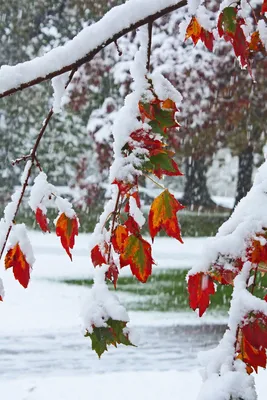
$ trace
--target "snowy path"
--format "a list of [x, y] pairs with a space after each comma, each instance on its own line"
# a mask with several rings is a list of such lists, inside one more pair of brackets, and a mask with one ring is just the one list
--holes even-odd
[[[136, 399], [158, 399], [179, 398], [189, 400], [194, 399], [200, 384], [200, 379], [197, 372], [188, 372], [197, 368], [197, 352], [205, 347], [214, 346], [223, 334], [222, 320], [216, 320], [208, 315], [200, 321], [194, 313], [172, 313], [130, 312], [131, 322], [140, 336], [139, 346], [135, 348], [124, 348], [112, 349], [99, 361], [96, 356], [90, 349], [90, 341], [83, 337], [80, 327], [79, 313], [88, 295], [88, 287], [72, 286], [51, 279], [91, 277], [92, 270], [86, 250], [87, 239], [85, 235], [80, 235], [72, 264], [61, 249], [56, 237], [32, 233], [32, 240], [37, 259], [29, 288], [25, 290], [14, 281], [11, 271], [1, 273], [5, 283], [6, 295], [4, 303], [0, 305], [1, 334], [0, 339], [0, 393], [6, 400], [53, 400], [86, 399], [99, 393], [101, 399], [108, 394], [110, 399], [123, 399], [123, 390], [127, 390], [127, 400]], [[184, 246], [179, 246], [174, 241], [163, 238], [156, 242], [155, 258], [160, 262], [157, 268], [180, 268], [189, 267], [200, 252], [204, 239], [187, 239]], [[136, 381], [135, 389], [130, 394], [126, 387]], [[115, 383], [118, 379], [123, 381], [122, 388]], [[192, 378], [196, 381], [196, 385], [189, 385]], [[181, 392], [187, 396], [178, 397]], [[146, 386], [150, 391], [148, 398]]]

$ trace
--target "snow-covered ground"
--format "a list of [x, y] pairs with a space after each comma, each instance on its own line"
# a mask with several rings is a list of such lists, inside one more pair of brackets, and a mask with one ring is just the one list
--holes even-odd
[[[0, 272], [4, 281], [6, 294], [5, 300], [0, 306], [1, 333], [0, 338], [0, 389], [1, 397], [7, 400], [60, 400], [87, 399], [93, 397], [115, 399], [151, 399], [155, 400], [180, 399], [192, 400], [196, 398], [201, 383], [196, 356], [198, 351], [206, 347], [213, 347], [222, 336], [225, 320], [208, 315], [200, 320], [194, 313], [130, 312], [131, 323], [140, 337], [138, 348], [124, 348], [112, 349], [99, 360], [91, 350], [89, 339], [84, 338], [80, 326], [79, 313], [88, 295], [88, 287], [73, 286], [60, 282], [60, 279], [71, 279], [91, 277], [93, 269], [87, 248], [88, 236], [79, 234], [74, 253], [74, 260], [72, 264], [55, 236], [32, 232], [30, 236], [34, 248], [36, 260], [31, 282], [27, 290], [23, 289], [13, 278], [11, 270]], [[155, 241], [154, 259], [158, 261], [156, 268], [183, 268], [192, 266], [200, 254], [205, 238], [186, 238], [184, 245], [177, 244], [175, 240], [160, 238]], [[264, 393], [265, 371], [257, 381], [259, 393]]]

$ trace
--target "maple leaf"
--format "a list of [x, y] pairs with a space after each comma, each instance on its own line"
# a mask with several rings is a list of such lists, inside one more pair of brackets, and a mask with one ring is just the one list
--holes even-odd
[[193, 41], [194, 44], [196, 45], [199, 39], [200, 39], [202, 28], [197, 19], [195, 16], [193, 16], [186, 30], [185, 40], [186, 40], [191, 37]]
[[243, 333], [245, 337], [250, 344], [257, 349], [260, 349], [263, 345], [263, 347], [267, 348], [267, 318], [263, 313], [259, 312], [257, 313], [252, 313], [250, 317], [247, 321], [244, 322], [244, 326], [242, 328]]
[[247, 371], [249, 374], [253, 372], [254, 371], [250, 368], [253, 367], [256, 373], [258, 372], [258, 367], [266, 368], [266, 363], [267, 361], [266, 356], [266, 352], [264, 348], [257, 349], [253, 346], [251, 344], [246, 338], [243, 334], [240, 341], [240, 337], [239, 340], [239, 354], [236, 358], [241, 360], [245, 363], [247, 364]]
[[188, 281], [189, 305], [194, 310], [199, 309], [199, 317], [201, 317], [208, 307], [210, 302], [210, 295], [215, 294], [215, 289], [214, 284], [212, 280], [209, 275], [208, 275], [201, 272], [194, 275], [190, 275]]
[[99, 245], [96, 245], [91, 251], [91, 256], [92, 262], [94, 266], [94, 267], [99, 266], [106, 263], [106, 261], [100, 249]]
[[128, 229], [124, 226], [122, 225], [118, 225], [115, 229], [112, 236], [111, 241], [114, 249], [117, 253], [121, 254], [124, 250], [125, 246], [125, 242], [129, 234], [129, 233]]
[[250, 39], [249, 48], [252, 51], [257, 52], [262, 51], [264, 47], [263, 46], [262, 42], [260, 38], [259, 33], [260, 32], [256, 31], [254, 32], [253, 32]]
[[117, 282], [119, 274], [119, 273], [118, 269], [116, 265], [112, 263], [109, 267], [105, 275], [106, 279], [110, 280], [113, 284], [115, 289], [116, 289]]
[[267, 244], [263, 245], [261, 244], [260, 240], [256, 240], [255, 238], [252, 243], [250, 248], [248, 250], [248, 258], [251, 262], [256, 264], [263, 263], [267, 263]]
[[122, 267], [128, 265], [130, 265], [131, 270], [138, 280], [145, 283], [152, 272], [152, 266], [154, 263], [151, 253], [151, 245], [140, 236], [136, 236], [133, 234], [126, 239], [123, 253], [120, 256], [120, 262]]
[[166, 188], [153, 202], [149, 214], [149, 229], [152, 240], [153, 241], [158, 232], [162, 229], [164, 229], [168, 236], [174, 237], [182, 243], [183, 243], [180, 232], [180, 228], [178, 223], [177, 214], [178, 211], [184, 208]]
[[236, 57], [240, 57], [240, 62], [243, 67], [249, 65], [248, 57], [249, 55], [249, 47], [244, 34], [243, 30], [241, 26], [246, 24], [244, 18], [239, 18], [237, 14], [238, 11], [236, 7], [230, 7], [225, 7], [221, 13], [218, 20], [218, 32], [220, 37], [223, 36], [226, 41], [231, 43], [235, 52]]
[[70, 218], [64, 213], [62, 213], [57, 220], [56, 225], [56, 235], [60, 237], [62, 246], [66, 251], [72, 261], [72, 254], [70, 253], [70, 249], [73, 249], [75, 242], [75, 238], [78, 234], [78, 220], [76, 216], [73, 217], [75, 218]]
[[161, 179], [162, 175], [175, 176], [181, 176], [183, 175], [180, 171], [175, 161], [171, 158], [172, 152], [161, 150], [163, 151], [158, 151], [153, 154], [150, 158], [150, 164], [151, 162], [153, 168], [152, 170], [155, 175], [160, 179]]
[[261, 11], [262, 14], [267, 13], [267, 0], [264, 0], [263, 3]]
[[50, 232], [49, 226], [48, 225], [48, 221], [46, 216], [40, 208], [37, 208], [36, 211], [35, 216], [36, 214], [36, 220], [43, 232]]
[[5, 269], [7, 269], [13, 267], [13, 273], [16, 280], [18, 280], [21, 285], [25, 288], [27, 288], [30, 278], [30, 266], [28, 262], [27, 263], [26, 258], [20, 247], [18, 243], [15, 246], [9, 250], [8, 251], [5, 257]]
[[92, 342], [92, 349], [97, 353], [99, 358], [100, 358], [103, 353], [108, 350], [108, 346], [112, 345], [117, 347], [117, 344], [123, 344], [127, 346], [134, 346], [130, 341], [127, 333], [125, 333], [126, 322], [117, 320], [113, 320], [110, 318], [106, 321], [107, 327], [100, 327], [92, 326], [94, 332], [90, 333], [89, 331], [86, 332], [85, 337], [90, 337]]
[[140, 228], [138, 224], [134, 219], [133, 217], [129, 215], [127, 219], [124, 223], [125, 227], [127, 228], [129, 232], [137, 236], [140, 234]]
[[131, 183], [115, 180], [111, 183], [114, 184], [116, 184], [118, 187], [120, 194], [123, 195], [127, 194], [135, 185], [136, 187], [137, 181], [133, 182], [135, 183]]
[[200, 36], [201, 41], [204, 43], [208, 50], [213, 51], [213, 47], [214, 37], [213, 33], [208, 31], [203, 28], [202, 28]]

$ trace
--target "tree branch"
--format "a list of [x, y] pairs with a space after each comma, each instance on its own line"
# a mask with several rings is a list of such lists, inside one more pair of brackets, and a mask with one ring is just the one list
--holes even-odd
[[[0, 252], [0, 259], [1, 259], [7, 243], [10, 234], [21, 204], [30, 178], [32, 169], [35, 163], [41, 171], [41, 167], [36, 155], [38, 147], [43, 137], [47, 127], [54, 113], [52, 107], [44, 120], [40, 130], [33, 148], [29, 154], [21, 157], [13, 162], [14, 165], [22, 161], [31, 160], [31, 164], [28, 169], [24, 182], [22, 184], [20, 195], [17, 203], [13, 218], [12, 223], [8, 228], [4, 242]], [[77, 69], [78, 68], [74, 68], [71, 72], [69, 76], [68, 80], [65, 86], [65, 90], [70, 83]]]
[[[127, 18], [125, 22], [126, 27], [120, 30], [111, 37], [104, 40], [97, 46], [91, 50], [85, 55], [74, 62], [67, 64], [60, 68], [52, 70], [44, 76], [39, 76], [34, 79], [30, 79], [23, 81], [20, 77], [21, 71], [16, 71], [17, 66], [11, 67], [4, 66], [6, 68], [10, 68], [10, 76], [14, 75], [14, 82], [21, 79], [15, 87], [5, 88], [0, 94], [0, 98], [5, 97], [29, 87], [31, 87], [45, 81], [53, 78], [64, 73], [78, 68], [82, 65], [92, 60], [101, 50], [128, 33], [142, 26], [152, 22], [167, 14], [187, 5], [187, 0], [181, 0], [175, 4], [167, 6], [161, 10], [153, 13], [127, 26]], [[53, 50], [39, 59], [40, 63], [43, 59], [43, 64], [46, 61], [50, 69], [52, 55], [51, 53], [62, 49], [62, 53], [58, 53], [58, 56], [64, 57], [63, 52], [69, 55], [64, 46]], [[118, 17], [120, 17], [124, 9], [129, 8], [129, 2], [115, 8], [116, 10], [112, 9], [113, 13], [113, 20], [115, 20], [115, 11]], [[95, 33], [95, 26], [100, 23], [102, 23], [98, 26], [102, 28], [105, 16], [97, 23], [88, 28], [87, 34], [90, 39], [90, 28]], [[35, 59], [28, 62], [29, 70], [34, 66]], [[1, 77], [1, 69], [0, 71], [0, 81], [4, 81], [7, 71], [3, 71], [3, 77]], [[21, 74], [24, 76], [30, 74]], [[106, 16], [108, 16], [108, 12]]]

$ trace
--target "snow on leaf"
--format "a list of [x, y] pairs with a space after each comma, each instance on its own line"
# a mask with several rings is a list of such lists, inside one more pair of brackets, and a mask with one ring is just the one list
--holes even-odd
[[212, 280], [209, 275], [208, 275], [201, 272], [194, 275], [190, 275], [188, 281], [189, 305], [194, 310], [199, 309], [199, 316], [201, 317], [208, 307], [210, 302], [210, 295], [215, 294], [215, 289], [214, 284]]
[[93, 326], [93, 330], [91, 334], [89, 331], [86, 332], [85, 337], [90, 337], [92, 342], [92, 348], [97, 354], [99, 359], [103, 353], [108, 350], [108, 346], [112, 345], [117, 347], [117, 344], [123, 344], [127, 346], [133, 346], [128, 337], [128, 334], [125, 332], [126, 322], [117, 320], [112, 320], [110, 317], [106, 322], [107, 327], [99, 327]]
[[73, 249], [75, 242], [75, 238], [78, 234], [78, 222], [77, 217], [71, 218], [67, 217], [65, 213], [62, 213], [59, 217], [56, 222], [56, 235], [60, 237], [62, 246], [66, 251], [72, 261], [72, 254], [70, 253], [70, 249]]
[[162, 193], [153, 201], [149, 214], [149, 231], [153, 241], [154, 238], [161, 229], [164, 229], [168, 236], [174, 237], [182, 243], [183, 243], [181, 236], [179, 224], [178, 225], [177, 212], [184, 208], [167, 189]]
[[35, 217], [36, 215], [36, 220], [43, 232], [50, 232], [50, 230], [48, 224], [48, 220], [46, 216], [40, 208], [38, 207], [36, 210]]
[[28, 262], [27, 263], [26, 258], [20, 247], [18, 243], [13, 247], [14, 248], [9, 249], [6, 255], [5, 260], [5, 269], [7, 269], [13, 267], [13, 273], [16, 280], [18, 280], [21, 285], [25, 288], [27, 288], [30, 278], [30, 266]]
[[120, 257], [121, 266], [130, 265], [131, 270], [138, 280], [145, 283], [152, 272], [152, 265], [154, 264], [154, 260], [152, 258], [151, 250], [151, 246], [149, 243], [139, 236], [132, 234], [126, 239], [125, 244], [124, 251]]

